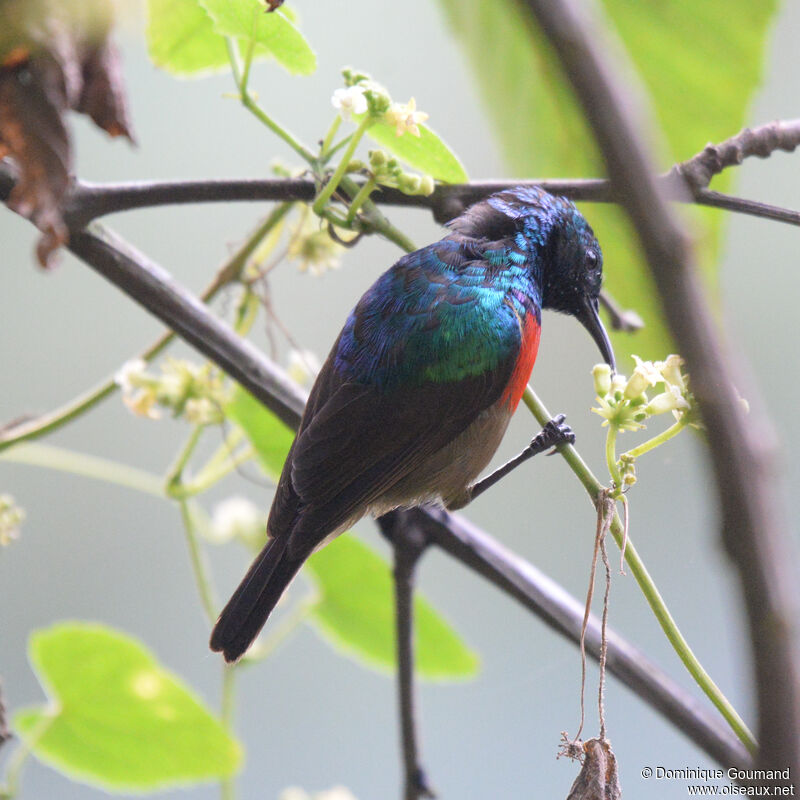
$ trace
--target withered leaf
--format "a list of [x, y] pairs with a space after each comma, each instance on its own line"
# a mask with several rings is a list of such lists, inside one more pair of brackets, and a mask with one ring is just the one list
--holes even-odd
[[282, 6], [285, 0], [266, 0], [267, 4], [267, 13], [274, 12], [274, 11]]
[[2, 691], [2, 683], [0, 680], [0, 747], [12, 737], [7, 725], [6, 712]]
[[38, 261], [45, 267], [53, 252], [68, 240], [68, 232], [62, 216], [61, 206], [69, 186], [72, 158], [71, 142], [64, 115], [70, 109], [85, 113], [112, 136], [122, 135], [132, 139], [117, 51], [109, 40], [111, 23], [109, 5], [105, 0], [61, 2], [57, 0], [0, 0], [0, 158], [11, 156], [19, 175], [8, 202], [9, 207], [30, 219], [44, 233], [37, 246]]
[[582, 746], [584, 757], [582, 767], [569, 792], [566, 800], [618, 800], [623, 796], [619, 780], [616, 760], [608, 740], [594, 738], [584, 742]]

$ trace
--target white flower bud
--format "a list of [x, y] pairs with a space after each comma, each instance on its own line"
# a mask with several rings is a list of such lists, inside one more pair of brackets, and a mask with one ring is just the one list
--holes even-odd
[[605, 363], [595, 364], [592, 370], [595, 391], [598, 397], [604, 397], [611, 391], [611, 366]]
[[670, 354], [664, 362], [659, 365], [661, 373], [666, 383], [679, 388], [681, 392], [685, 391], [686, 385], [681, 369], [684, 362], [680, 356], [675, 354]]
[[628, 381], [624, 390], [624, 397], [630, 400], [640, 397], [646, 390], [650, 384], [646, 375], [636, 369]]

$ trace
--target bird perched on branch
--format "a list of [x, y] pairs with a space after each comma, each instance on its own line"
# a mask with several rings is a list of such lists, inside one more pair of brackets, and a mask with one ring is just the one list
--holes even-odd
[[293, 577], [313, 551], [370, 512], [377, 516], [394, 508], [439, 502], [450, 508], [462, 507], [528, 457], [575, 438], [561, 415], [549, 423], [520, 455], [482, 480], [474, 483], [495, 453], [528, 382], [538, 349], [542, 308], [574, 315], [588, 330], [613, 369], [613, 352], [597, 311], [602, 274], [602, 253], [590, 226], [572, 203], [536, 188], [522, 187], [492, 195], [449, 223], [450, 232], [442, 240], [404, 256], [369, 288], [351, 313], [315, 383], [279, 481], [267, 524], [268, 541], [219, 617], [209, 645], [235, 662], [250, 646]]

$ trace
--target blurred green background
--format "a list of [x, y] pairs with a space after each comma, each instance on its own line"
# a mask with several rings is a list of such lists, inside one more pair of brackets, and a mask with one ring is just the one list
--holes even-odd
[[[43, 700], [25, 657], [28, 632], [62, 619], [99, 620], [138, 637], [212, 705], [218, 703], [220, 661], [206, 649], [208, 631], [195, 590], [177, 509], [168, 503], [82, 478], [0, 461], [0, 492], [9, 491], [29, 513], [20, 540], [0, 552], [0, 677], [11, 710]], [[578, 651], [498, 592], [434, 551], [422, 563], [419, 586], [483, 657], [478, 680], [454, 685], [424, 685], [420, 693], [423, 760], [441, 797], [564, 797], [577, 771], [567, 760], [554, 761], [561, 731], [577, 729], [580, 664]], [[288, 784], [315, 790], [344, 783], [361, 799], [398, 796], [400, 778], [394, 681], [339, 656], [305, 626], [271, 660], [240, 673], [237, 730], [248, 751], [240, 782], [242, 798], [274, 798]], [[368, 70], [400, 100], [413, 95], [436, 129], [460, 156], [473, 179], [509, 176], [465, 61], [435, 5], [418, 0], [377, 6], [364, 0], [319, 4], [298, 0], [303, 30], [319, 52], [319, 70], [311, 78], [291, 78], [267, 64], [255, 67], [253, 83], [264, 106], [307, 141], [322, 135], [330, 118], [330, 98], [344, 63]], [[4, 280], [0, 304], [0, 420], [49, 409], [112, 372], [158, 333], [158, 324], [69, 255], [51, 275], [33, 265], [34, 229], [11, 213], [0, 213], [0, 255]], [[754, 725], [748, 650], [736, 587], [719, 546], [713, 492], [700, 442], [689, 433], [640, 462], [640, 482], [631, 493], [632, 535], [682, 630], [707, 669], [741, 712]], [[83, 119], [74, 119], [78, 175], [90, 180], [263, 176], [275, 156], [293, 162], [292, 155], [225, 94], [233, 89], [228, 75], [181, 82], [155, 69], [146, 58], [139, 21], [120, 31], [138, 149], [110, 142]], [[721, 270], [722, 315], [732, 346], [746, 358], [781, 438], [787, 501], [798, 481], [797, 359], [791, 356], [800, 279], [796, 264], [797, 232], [789, 226], [738, 216], [725, 218]], [[466, 511], [468, 516], [580, 596], [585, 593], [594, 531], [593, 511], [580, 485], [559, 459], [536, 459]], [[110, 218], [108, 223], [197, 292], [218, 266], [267, 208], [266, 203], [154, 209]], [[350, 308], [364, 289], [400, 255], [396, 247], [375, 239], [346, 254], [341, 269], [316, 279], [285, 264], [270, 279], [273, 304], [301, 344], [324, 357]], [[632, 796], [668, 798], [684, 795], [683, 783], [641, 779], [642, 767], [711, 767], [715, 764], [612, 679], [607, 691], [607, 720], [625, 791]], [[547, 314], [533, 384], [551, 410], [568, 413], [581, 452], [601, 475], [603, 432], [593, 414], [590, 368], [598, 360], [594, 345], [575, 322]], [[163, 472], [186, 434], [184, 425], [131, 418], [117, 397], [50, 440], [54, 443]], [[787, 2], [770, 36], [764, 83], [747, 115], [748, 125], [797, 116], [800, 79], [795, 51], [800, 5]], [[693, 688], [630, 577], [616, 576], [612, 592], [611, 623], [689, 688]], [[779, 153], [767, 161], [750, 160], [737, 170], [737, 194], [797, 208], [798, 158]], [[100, 794], [32, 762], [24, 777], [22, 797], [87, 798]], [[248, 557], [244, 550], [230, 547], [211, 550], [221, 594], [235, 587]], [[425, 211], [397, 212], [390, 217], [420, 245], [441, 234]], [[211, 500], [242, 493], [266, 509], [270, 490], [237, 476], [214, 490]], [[496, 461], [517, 452], [536, 426], [523, 410], [514, 421]], [[183, 792], [192, 799], [218, 796], [216, 786]], [[383, 547], [371, 522], [358, 527], [369, 541]], [[588, 707], [594, 709], [595, 667], [591, 667]]]

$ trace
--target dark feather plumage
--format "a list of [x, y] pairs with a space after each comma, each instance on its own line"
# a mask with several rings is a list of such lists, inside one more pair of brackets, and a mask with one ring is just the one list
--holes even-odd
[[212, 635], [211, 646], [233, 662], [249, 647], [292, 578], [314, 549], [368, 512], [383, 513], [393, 507], [437, 500], [446, 503], [462, 495], [492, 457], [522, 392], [536, 353], [541, 308], [557, 297], [556, 309], [577, 315], [590, 328], [586, 310], [600, 290], [600, 249], [587, 223], [570, 202], [527, 188], [501, 193], [473, 206], [450, 225], [451, 233], [437, 243], [403, 257], [367, 291], [349, 317], [317, 379], [278, 484], [268, 523], [269, 540], [220, 616]]

